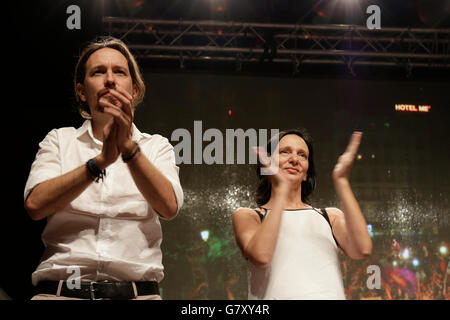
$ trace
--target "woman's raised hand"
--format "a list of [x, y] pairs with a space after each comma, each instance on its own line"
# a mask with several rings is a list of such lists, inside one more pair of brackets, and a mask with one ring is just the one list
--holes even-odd
[[343, 179], [349, 179], [350, 171], [358, 150], [362, 137], [363, 132], [354, 131], [350, 139], [349, 143], [345, 151], [338, 159], [338, 161], [333, 170], [332, 176], [335, 181]]

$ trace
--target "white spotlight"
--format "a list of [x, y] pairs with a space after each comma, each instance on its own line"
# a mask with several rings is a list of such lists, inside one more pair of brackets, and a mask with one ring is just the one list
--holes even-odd
[[410, 255], [409, 248], [408, 250], [407, 248], [403, 250], [402, 254], [402, 258], [404, 259], [408, 259]]
[[209, 237], [209, 230], [203, 230], [205, 231], [201, 231], [200, 234], [201, 237], [203, 241], [207, 241]]

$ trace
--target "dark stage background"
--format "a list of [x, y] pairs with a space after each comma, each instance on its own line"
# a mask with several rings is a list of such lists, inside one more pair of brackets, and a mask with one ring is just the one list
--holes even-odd
[[[338, 157], [344, 150], [352, 131], [361, 129], [364, 133], [361, 147], [351, 175], [352, 186], [373, 233], [374, 252], [368, 260], [352, 261], [342, 255], [342, 269], [348, 299], [449, 299], [447, 287], [450, 233], [449, 209], [450, 175], [448, 168], [450, 161], [449, 136], [450, 81], [448, 73], [394, 74], [368, 70], [355, 76], [334, 71], [319, 76], [312, 71], [295, 77], [261, 66], [260, 71], [245, 67], [239, 72], [211, 64], [200, 69], [186, 67], [182, 70], [163, 63], [140, 61], [148, 91], [145, 101], [137, 110], [135, 123], [142, 132], [161, 134], [170, 140], [172, 131], [184, 127], [193, 135], [194, 121], [202, 121], [203, 131], [215, 127], [225, 135], [225, 129], [259, 129], [303, 127], [314, 137], [318, 184], [311, 203], [315, 207], [339, 206], [331, 180], [331, 171]], [[66, 126], [79, 126], [83, 123], [73, 107], [72, 77], [79, 45], [103, 33], [99, 19], [101, 9], [86, 1], [44, 1], [17, 4], [8, 11], [7, 20], [12, 29], [7, 38], [11, 46], [5, 48], [7, 55], [8, 84], [5, 95], [13, 101], [5, 103], [3, 132], [4, 142], [4, 208], [1, 226], [1, 268], [0, 285], [2, 298], [27, 299], [31, 297], [31, 275], [38, 263], [44, 249], [39, 237], [46, 221], [32, 222], [23, 208], [23, 189], [39, 143], [51, 129]], [[178, 217], [170, 222], [162, 221], [164, 238], [162, 246], [166, 276], [161, 283], [163, 299], [247, 299], [246, 264], [235, 244], [230, 215], [239, 207], [255, 207], [253, 196], [256, 186], [256, 174], [252, 165], [208, 165], [180, 164], [180, 177], [185, 196], [185, 203]], [[84, 17], [82, 30], [70, 31], [65, 28], [67, 5], [80, 4]], [[368, 265], [379, 265], [382, 271], [382, 289], [369, 290], [366, 285]], [[396, 112], [394, 106], [399, 103], [432, 106], [429, 113]], [[129, 15], [133, 14], [119, 6], [110, 13]]]

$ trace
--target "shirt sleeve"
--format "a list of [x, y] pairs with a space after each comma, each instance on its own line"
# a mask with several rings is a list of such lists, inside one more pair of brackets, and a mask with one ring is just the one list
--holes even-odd
[[61, 175], [61, 161], [59, 153], [58, 133], [56, 128], [48, 133], [44, 140], [40, 142], [38, 151], [34, 161], [31, 166], [31, 169], [25, 186], [24, 195], [24, 202], [30, 193], [37, 184], [51, 179]]
[[183, 191], [179, 179], [179, 168], [176, 164], [174, 149], [172, 145], [169, 142], [167, 138], [161, 137], [162, 139], [160, 147], [155, 160], [153, 163], [155, 166], [171, 183], [176, 197], [178, 209], [177, 210], [177, 215], [183, 205], [184, 197]]

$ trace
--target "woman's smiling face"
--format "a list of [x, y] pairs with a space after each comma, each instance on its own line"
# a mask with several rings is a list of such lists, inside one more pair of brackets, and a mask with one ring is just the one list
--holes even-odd
[[280, 140], [274, 154], [278, 156], [278, 163], [281, 173], [287, 175], [292, 182], [297, 181], [301, 182], [307, 180], [307, 175], [309, 164], [309, 150], [305, 141], [299, 136], [295, 134], [287, 134]]

